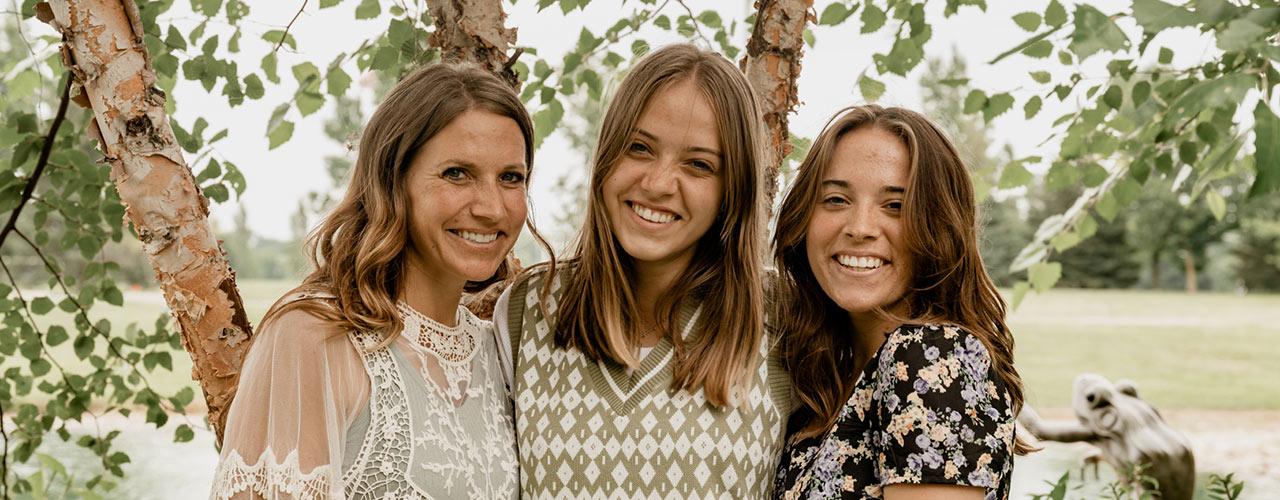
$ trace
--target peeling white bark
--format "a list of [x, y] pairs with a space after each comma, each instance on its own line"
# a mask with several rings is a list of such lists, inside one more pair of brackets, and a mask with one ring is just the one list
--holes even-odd
[[165, 94], [155, 87], [155, 75], [143, 42], [138, 10], [133, 0], [51, 0], [54, 27], [64, 35], [64, 59], [90, 103], [101, 145], [111, 169], [111, 177], [126, 208], [126, 218], [142, 242], [169, 307], [181, 331], [183, 342], [194, 361], [193, 378], [201, 384], [209, 411], [209, 420], [220, 442], [225, 414], [233, 397], [251, 329], [230, 268], [208, 221], [208, 206], [184, 160], [164, 110]]
[[788, 116], [798, 103], [796, 80], [800, 73], [804, 44], [803, 35], [807, 25], [813, 18], [812, 12], [813, 0], [757, 0], [755, 4], [757, 10], [755, 23], [746, 53], [740, 64], [760, 102], [763, 117], [769, 133], [769, 141], [772, 158], [766, 181], [766, 193], [770, 201], [776, 194], [779, 168], [792, 149], [789, 139]]
[[428, 0], [430, 12], [435, 21], [435, 29], [428, 41], [430, 45], [441, 50], [443, 60], [473, 62], [498, 75], [518, 90], [521, 85], [510, 66], [514, 58], [509, 58], [508, 52], [517, 39], [517, 29], [504, 27], [506, 15], [502, 8], [502, 0]]

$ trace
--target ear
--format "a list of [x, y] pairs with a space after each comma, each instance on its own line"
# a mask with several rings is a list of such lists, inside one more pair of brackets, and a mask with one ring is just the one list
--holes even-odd
[[1140, 398], [1135, 382], [1128, 379], [1123, 379], [1116, 382], [1115, 387], [1118, 392], [1136, 398]]

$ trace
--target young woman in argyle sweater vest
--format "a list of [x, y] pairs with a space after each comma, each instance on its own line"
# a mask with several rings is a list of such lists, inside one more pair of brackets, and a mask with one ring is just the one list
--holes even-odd
[[497, 305], [495, 323], [511, 340], [521, 490], [526, 497], [759, 498], [765, 494], [782, 447], [791, 400], [788, 377], [777, 360], [777, 339], [766, 327], [762, 261], [765, 218], [763, 133], [754, 96], [742, 73], [720, 55], [684, 43], [663, 48], [643, 58], [621, 84], [603, 120], [594, 161], [584, 226], [568, 262], [537, 267], [506, 292]]

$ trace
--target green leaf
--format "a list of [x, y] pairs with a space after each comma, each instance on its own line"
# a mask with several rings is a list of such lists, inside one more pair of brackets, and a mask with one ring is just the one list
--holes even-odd
[[1265, 100], [1260, 100], [1254, 110], [1255, 158], [1256, 177], [1247, 195], [1251, 199], [1280, 189], [1280, 119], [1268, 106]]
[[387, 40], [392, 46], [399, 47], [414, 39], [416, 31], [412, 22], [404, 19], [395, 18], [390, 21], [387, 32]]
[[1217, 128], [1212, 123], [1206, 122], [1200, 122], [1196, 127], [1195, 131], [1198, 138], [1203, 142], [1207, 144], [1217, 144], [1219, 136]]
[[187, 43], [185, 39], [177, 29], [175, 26], [170, 25], [165, 40], [165, 44], [169, 46], [171, 50], [178, 50], [185, 51], [187, 48]]
[[88, 357], [92, 353], [94, 346], [94, 342], [91, 336], [86, 335], [82, 335], [77, 337], [73, 343], [73, 348], [77, 358], [82, 360]]
[[1109, 193], [1102, 196], [1095, 204], [1094, 209], [1102, 218], [1109, 222], [1113, 221], [1118, 213], [1119, 208], [1114, 196]]
[[1051, 79], [1051, 75], [1046, 71], [1033, 71], [1029, 73], [1029, 74], [1034, 81], [1041, 84], [1047, 84]]
[[863, 24], [861, 33], [865, 34], [874, 32], [882, 28], [887, 20], [886, 13], [873, 3], [867, 2], [860, 15], [860, 19]]
[[1025, 281], [1019, 281], [1014, 286], [1010, 300], [1010, 310], [1016, 310], [1025, 297], [1030, 288], [1030, 284]]
[[115, 306], [122, 306], [124, 301], [123, 295], [120, 289], [114, 286], [110, 286], [102, 291], [101, 298], [108, 303]]
[[1174, 6], [1159, 0], [1133, 0], [1133, 17], [1146, 33], [1158, 33], [1166, 29], [1178, 27], [1194, 26], [1202, 20], [1196, 14], [1180, 6]]
[[1026, 46], [1022, 51], [1023, 54], [1033, 58], [1043, 59], [1047, 57], [1052, 53], [1053, 47], [1052, 43], [1047, 40], [1039, 40]]
[[290, 139], [294, 130], [294, 124], [287, 120], [282, 120], [279, 124], [268, 132], [269, 145], [269, 149], [274, 149]]
[[1080, 166], [1082, 181], [1086, 187], [1095, 187], [1100, 185], [1105, 182], [1109, 175], [1108, 171], [1099, 164], [1092, 162], [1088, 162]]
[[1273, 35], [1275, 30], [1268, 30], [1247, 19], [1237, 19], [1230, 22], [1225, 29], [1217, 32], [1217, 46], [1224, 51], [1245, 51], [1257, 46], [1267, 45], [1267, 38]]
[[1067, 19], [1067, 14], [1065, 9], [1058, 0], [1051, 0], [1044, 13], [1044, 23], [1050, 26], [1059, 27], [1066, 23]]
[[1041, 108], [1042, 104], [1042, 100], [1040, 96], [1034, 96], [1024, 104], [1025, 119], [1030, 119], [1037, 115]]
[[1082, 59], [1101, 51], [1118, 51], [1130, 47], [1128, 38], [1112, 19], [1091, 5], [1081, 4], [1076, 7], [1075, 16], [1075, 26], [1069, 47], [1076, 55]]
[[362, 0], [355, 10], [355, 19], [372, 19], [378, 17], [381, 13], [381, 8], [378, 0]]
[[46, 297], [37, 297], [31, 300], [30, 306], [33, 313], [38, 315], [42, 315], [47, 313], [53, 309], [54, 305], [53, 301]]
[[984, 121], [988, 122], [1008, 111], [1014, 103], [1014, 99], [1009, 93], [1002, 93], [991, 96], [988, 100], [986, 106], [983, 110]]
[[1102, 98], [1103, 102], [1112, 109], [1120, 109], [1123, 103], [1123, 90], [1117, 85], [1111, 85], [1104, 94]]
[[1055, 251], [1061, 253], [1079, 244], [1082, 240], [1081, 236], [1073, 231], [1063, 231], [1054, 236], [1050, 241], [1050, 243], [1054, 248]]
[[261, 60], [261, 67], [268, 80], [273, 83], [280, 83], [280, 79], [277, 73], [277, 58], [274, 52], [270, 52]]
[[1205, 203], [1217, 221], [1222, 221], [1226, 214], [1227, 206], [1226, 201], [1217, 191], [1207, 191], [1205, 195]]
[[344, 0], [320, 0], [319, 4], [319, 8], [322, 9], [333, 7], [338, 5]]
[[665, 15], [661, 15], [654, 19], [653, 24], [665, 30], [670, 30], [671, 26], [670, 19]]
[[191, 442], [194, 438], [194, 433], [191, 427], [186, 424], [181, 424], [175, 429], [174, 440], [175, 443]]
[[631, 48], [632, 55], [636, 57], [642, 56], [646, 54], [650, 51], [650, 46], [647, 41], [641, 40], [637, 40], [632, 43]]
[[886, 89], [885, 84], [864, 74], [859, 77], [858, 83], [859, 91], [865, 101], [873, 102], [877, 101], [884, 93]]
[[533, 117], [535, 132], [535, 147], [541, 144], [543, 140], [555, 130], [563, 117], [564, 111], [562, 104], [557, 100], [551, 100], [546, 107], [538, 111]]
[[987, 104], [988, 99], [982, 91], [975, 89], [969, 92], [964, 100], [963, 109], [964, 113], [969, 114], [975, 113], [984, 109]]
[[1062, 267], [1061, 263], [1051, 262], [1042, 262], [1031, 265], [1028, 271], [1028, 279], [1035, 290], [1040, 293], [1052, 288], [1061, 277]]
[[351, 77], [341, 68], [335, 67], [329, 71], [327, 82], [327, 92], [331, 95], [337, 97], [345, 94], [349, 88], [352, 81]]
[[719, 29], [723, 27], [723, 22], [719, 14], [713, 10], [706, 10], [699, 14], [697, 18], [700, 23], [714, 29]]
[[845, 20], [850, 14], [849, 9], [842, 3], [838, 1], [829, 5], [824, 9], [819, 17], [818, 23], [821, 25], [834, 26], [839, 24]]
[[262, 34], [262, 39], [272, 44], [273, 47], [278, 44], [283, 44], [293, 50], [297, 49], [296, 41], [292, 35], [283, 30], [275, 29], [277, 30], [270, 30]]
[[45, 336], [45, 341], [48, 346], [53, 347], [61, 344], [69, 339], [68, 333], [64, 327], [59, 325], [52, 325], [47, 330]]
[[1009, 189], [1027, 185], [1034, 177], [1032, 173], [1023, 166], [1021, 162], [1014, 162], [1005, 166], [1001, 173], [998, 183], [999, 189]]
[[1146, 81], [1140, 81], [1135, 84], [1132, 90], [1132, 98], [1134, 106], [1137, 107], [1145, 103], [1150, 96], [1151, 88], [1150, 84]]
[[1170, 64], [1172, 61], [1174, 55], [1172, 50], [1166, 47], [1163, 47], [1159, 49], [1158, 62], [1161, 64]]
[[816, 43], [816, 39], [811, 29], [806, 28], [802, 34], [802, 37], [806, 46], [812, 49]]
[[1013, 21], [1022, 29], [1029, 32], [1033, 32], [1040, 27], [1042, 19], [1040, 14], [1033, 12], [1021, 12], [1023, 13], [1016, 14], [1012, 17]]
[[245, 95], [251, 99], [259, 99], [263, 97], [264, 93], [264, 88], [263, 83], [256, 73], [252, 73], [244, 78], [245, 91], [244, 89]]

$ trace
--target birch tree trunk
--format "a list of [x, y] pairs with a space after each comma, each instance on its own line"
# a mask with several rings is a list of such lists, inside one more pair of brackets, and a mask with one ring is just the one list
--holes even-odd
[[771, 154], [770, 165], [765, 181], [767, 199], [772, 201], [778, 189], [777, 180], [780, 167], [792, 149], [789, 139], [788, 123], [790, 114], [798, 103], [796, 78], [800, 75], [804, 44], [803, 34], [812, 16], [813, 0], [756, 0], [757, 11], [751, 37], [748, 41], [746, 54], [739, 63], [760, 101], [763, 118], [768, 130], [769, 150]]
[[110, 170], [110, 175], [126, 208], [126, 218], [142, 242], [168, 306], [179, 327], [183, 342], [194, 363], [192, 377], [200, 383], [208, 409], [210, 422], [220, 443], [226, 411], [234, 394], [243, 357], [248, 348], [251, 329], [230, 268], [208, 221], [208, 205], [184, 160], [164, 110], [165, 94], [155, 87], [155, 75], [142, 39], [143, 30], [134, 0], [51, 0], [52, 24], [64, 36], [63, 60], [81, 87], [95, 117], [90, 129], [96, 132]]
[[509, 57], [508, 52], [517, 39], [517, 29], [504, 27], [506, 15], [502, 8], [502, 0], [427, 0], [430, 12], [435, 21], [435, 30], [429, 37], [428, 44], [441, 50], [442, 59], [446, 61], [465, 61], [475, 63], [498, 75], [519, 92], [520, 82], [511, 67], [519, 53]]

